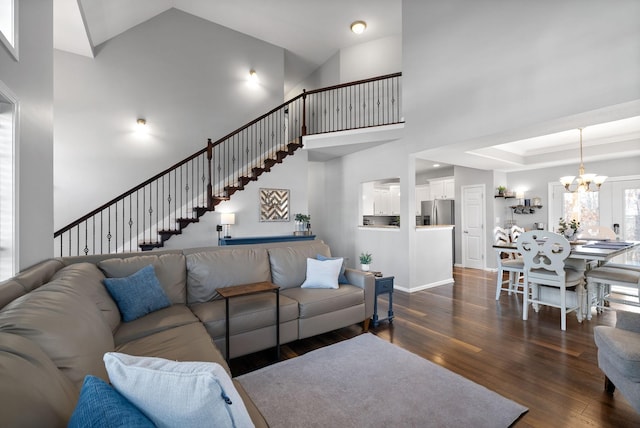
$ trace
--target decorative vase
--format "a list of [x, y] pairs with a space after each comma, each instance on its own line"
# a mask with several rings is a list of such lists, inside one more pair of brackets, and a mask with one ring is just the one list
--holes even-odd
[[361, 270], [364, 271], [369, 271], [370, 269], [370, 265], [368, 264], [361, 264]]

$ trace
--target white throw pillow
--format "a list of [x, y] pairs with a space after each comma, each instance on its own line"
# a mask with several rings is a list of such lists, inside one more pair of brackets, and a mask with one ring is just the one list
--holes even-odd
[[339, 274], [343, 263], [343, 258], [329, 259], [323, 261], [311, 258], [307, 258], [307, 265], [306, 278], [300, 288], [324, 288], [337, 289], [339, 288], [338, 281]]
[[236, 427], [241, 428], [254, 426], [243, 402], [226, 371], [219, 364], [210, 362], [179, 362], [153, 357], [139, 357], [113, 352], [104, 354], [104, 362], [112, 385], [124, 396], [144, 413], [159, 427]]

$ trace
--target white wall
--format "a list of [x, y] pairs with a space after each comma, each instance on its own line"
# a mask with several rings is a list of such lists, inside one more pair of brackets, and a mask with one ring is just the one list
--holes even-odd
[[[282, 103], [284, 75], [284, 53], [283, 49], [175, 9], [171, 9], [98, 46], [95, 59], [55, 51], [55, 227], [61, 227], [206, 146], [207, 138], [218, 139]], [[147, 134], [135, 133], [136, 118], [146, 118]], [[260, 84], [251, 87], [247, 80], [250, 69], [256, 69]]]
[[397, 35], [379, 39], [342, 49], [340, 52], [340, 83], [349, 82], [398, 72], [402, 70], [402, 39], [401, 35]]
[[[331, 248], [332, 254], [350, 258], [347, 264], [351, 267], [357, 267], [359, 254], [366, 251], [373, 254], [372, 269], [395, 276], [395, 283], [408, 288], [410, 283], [410, 266], [412, 262], [410, 256], [409, 229], [415, 227], [415, 221], [402, 221], [409, 218], [414, 219], [414, 215], [408, 216], [409, 198], [414, 199], [413, 192], [408, 190], [415, 184], [415, 168], [409, 164], [409, 156], [393, 143], [390, 143], [325, 162], [324, 169], [316, 168], [310, 171], [309, 182], [317, 182], [324, 178], [324, 195], [309, 195], [314, 198], [321, 197], [326, 213], [319, 230], [314, 224], [314, 229]], [[362, 220], [359, 215], [359, 205], [361, 197], [361, 183], [390, 177], [399, 177], [401, 198], [401, 229], [390, 232], [380, 232], [357, 229]], [[322, 215], [317, 204], [310, 211], [312, 218]]]
[[292, 90], [287, 93], [285, 99], [289, 100], [303, 92], [303, 90], [312, 90], [334, 85], [340, 82], [340, 53], [337, 52], [323, 64], [323, 65], [302, 81], [297, 84]]
[[398, 72], [402, 70], [402, 35], [395, 35], [374, 40], [342, 49], [332, 56], [320, 67], [296, 86], [285, 96], [287, 100], [301, 93], [303, 89], [309, 90], [322, 88], [339, 84]]
[[18, 268], [23, 269], [53, 255], [52, 247], [53, 237], [53, 43], [53, 6], [51, 0], [23, 1], [19, 3], [19, 62], [15, 60], [4, 47], [0, 44], [0, 79], [18, 99], [19, 107], [19, 122], [17, 179], [18, 191], [17, 205], [18, 220]]
[[640, 46], [640, 2], [633, 0], [565, 0], [552, 2], [484, 0], [453, 0], [445, 2], [403, 1], [403, 53], [404, 113], [406, 120], [406, 143], [416, 150], [444, 145], [495, 134], [640, 99]]

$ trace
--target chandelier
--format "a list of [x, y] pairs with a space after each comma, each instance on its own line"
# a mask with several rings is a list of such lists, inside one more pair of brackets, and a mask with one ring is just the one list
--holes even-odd
[[[574, 193], [577, 192], [590, 192], [599, 191], [602, 184], [607, 178], [607, 176], [602, 176], [595, 174], [585, 174], [583, 162], [582, 133], [582, 128], [579, 128], [580, 134], [580, 159], [579, 174], [577, 177], [573, 176], [565, 176], [560, 178], [560, 181], [567, 191]], [[590, 186], [593, 183], [595, 187]], [[575, 184], [575, 187], [571, 187]]]

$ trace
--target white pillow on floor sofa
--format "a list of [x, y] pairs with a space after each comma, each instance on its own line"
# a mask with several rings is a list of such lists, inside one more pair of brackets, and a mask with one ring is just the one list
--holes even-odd
[[207, 362], [179, 362], [153, 357], [138, 357], [120, 353], [110, 352], [104, 355], [104, 361], [112, 386], [146, 415], [159, 427], [232, 427], [241, 428], [254, 426], [241, 398], [224, 368], [217, 363]]

